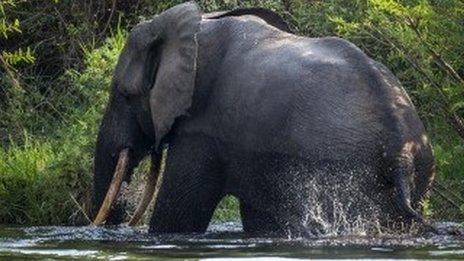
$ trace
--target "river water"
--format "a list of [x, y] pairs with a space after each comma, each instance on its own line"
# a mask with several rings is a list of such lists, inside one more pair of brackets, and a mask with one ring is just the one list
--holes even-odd
[[134, 228], [123, 226], [107, 228], [89, 226], [77, 227], [54, 226], [38, 227], [0, 227], [0, 259], [13, 260], [21, 260], [26, 258], [49, 259], [102, 259], [111, 260], [167, 258], [185, 258], [192, 259], [227, 258], [256, 260], [256, 258], [269, 259], [386, 259], [394, 258], [409, 259], [464, 259], [464, 241], [463, 230], [456, 223], [446, 222], [437, 223], [440, 233], [417, 236], [408, 234], [367, 236], [361, 233], [357, 234], [338, 236], [325, 236], [309, 239], [296, 238], [292, 239], [260, 238], [247, 238], [241, 231], [241, 222], [214, 222], [209, 228], [206, 234], [199, 235], [195, 234], [183, 235], [155, 236], [147, 234], [146, 227]]

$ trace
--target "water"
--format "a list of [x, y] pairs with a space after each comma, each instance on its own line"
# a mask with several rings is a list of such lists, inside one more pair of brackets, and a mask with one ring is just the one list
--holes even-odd
[[247, 238], [241, 231], [241, 226], [239, 222], [213, 223], [206, 234], [202, 235], [195, 234], [185, 235], [153, 236], [146, 233], [146, 227], [135, 229], [123, 226], [111, 228], [105, 228], [89, 226], [79, 227], [50, 226], [46, 227], [0, 227], [0, 258], [9, 260], [31, 258], [45, 259], [49, 258], [64, 259], [107, 259], [112, 260], [166, 258], [206, 259], [213, 258], [231, 258], [256, 260], [256, 258], [295, 259], [387, 259], [391, 258], [414, 259], [464, 259], [464, 235], [455, 235], [464, 232], [454, 223], [438, 223], [440, 234], [436, 235], [417, 236], [405, 234], [401, 235], [382, 235], [373, 237], [361, 234], [338, 236], [328, 236], [309, 239], [296, 238], [292, 239], [258, 238]]

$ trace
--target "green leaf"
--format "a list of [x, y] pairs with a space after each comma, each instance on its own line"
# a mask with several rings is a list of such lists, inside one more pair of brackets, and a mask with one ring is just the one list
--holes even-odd
[[452, 111], [455, 112], [461, 109], [464, 109], [464, 101], [459, 101], [461, 102], [454, 103], [451, 108]]

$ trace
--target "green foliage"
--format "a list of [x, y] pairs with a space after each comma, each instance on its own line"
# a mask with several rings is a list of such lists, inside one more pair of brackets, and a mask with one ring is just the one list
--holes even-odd
[[19, 62], [34, 63], [35, 59], [30, 48], [31, 47], [27, 47], [24, 51], [22, 47], [12, 52], [2, 51], [1, 55], [2, 55], [7, 64], [11, 65], [15, 65], [21, 63]]
[[[88, 207], [91, 178], [91, 166], [94, 148], [94, 142], [103, 108], [107, 101], [107, 90], [118, 55], [123, 46], [125, 36], [123, 32], [119, 30], [114, 37], [109, 38], [104, 46], [98, 49], [87, 52], [86, 61], [87, 69], [81, 72], [70, 70], [63, 75], [63, 83], [68, 87], [67, 91], [72, 91], [72, 95], [66, 96], [62, 94], [53, 97], [57, 99], [51, 102], [59, 112], [60, 117], [56, 118], [43, 115], [28, 114], [23, 112], [29, 110], [28, 105], [34, 103], [35, 95], [40, 96], [40, 93], [30, 93], [24, 96], [18, 107], [10, 108], [6, 112], [14, 118], [3, 119], [10, 125], [15, 121], [23, 123], [22, 139], [14, 136], [6, 148], [0, 150], [0, 206], [0, 223], [49, 224], [64, 224], [72, 222], [82, 222], [83, 217], [73, 201], [72, 197], [83, 203]], [[46, 133], [30, 133], [26, 129], [34, 129], [35, 125], [46, 129]], [[13, 140], [21, 140], [19, 145]], [[34, 120], [30, 126], [28, 120]]]
[[8, 19], [6, 16], [5, 8], [11, 7], [15, 7], [19, 1], [15, 0], [10, 0], [6, 1], [1, 1], [0, 4], [0, 33], [4, 38], [8, 38], [8, 34], [15, 32], [21, 32], [20, 27], [20, 23], [18, 19], [14, 19], [13, 21], [8, 21]]
[[224, 221], [225, 220], [233, 220], [237, 219], [240, 215], [239, 208], [239, 203], [238, 199], [232, 196], [225, 196], [218, 205], [214, 213], [213, 218], [213, 219], [218, 220]]
[[[14, 22], [8, 23], [7, 22], [5, 17], [2, 17], [0, 20], [0, 32], [4, 38], [8, 38], [8, 33], [17, 32], [21, 32], [19, 28], [20, 28], [20, 24], [18, 19], [15, 19]], [[4, 15], [4, 11], [0, 11], [2, 15]], [[0, 8], [0, 9], [4, 9], [2, 8]]]
[[[67, 148], [62, 146], [67, 144], [55, 144], [52, 142], [43, 142], [26, 139], [28, 141], [22, 146], [11, 145], [7, 151], [0, 151], [0, 171], [2, 174], [0, 178], [0, 203], [2, 207], [0, 210], [0, 223], [16, 223], [53, 224], [62, 223], [70, 217], [73, 206], [69, 199], [70, 195], [68, 189], [71, 184], [67, 184], [69, 176], [65, 169], [60, 169], [61, 165], [67, 160]], [[81, 178], [79, 180], [85, 184], [86, 180]]]
[[[20, 21], [16, 18], [11, 21], [6, 15], [5, 9], [18, 7], [17, 6], [20, 2], [21, 4], [21, 0], [4, 0], [0, 2], [0, 37], [6, 38], [10, 35], [16, 33], [21, 33], [20, 25]], [[25, 50], [19, 46], [17, 49], [12, 51], [8, 51], [2, 50], [1, 54], [2, 58], [2, 65], [5, 70], [9, 69], [8, 66], [19, 64], [21, 62], [29, 63], [33, 63], [35, 59], [29, 47]]]

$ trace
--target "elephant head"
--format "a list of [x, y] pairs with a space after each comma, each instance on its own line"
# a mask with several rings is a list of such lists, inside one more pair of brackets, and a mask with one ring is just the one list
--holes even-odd
[[[176, 118], [184, 114], [191, 104], [195, 81], [198, 45], [196, 36], [200, 28], [201, 13], [196, 3], [188, 2], [174, 7], [156, 16], [152, 20], [139, 24], [131, 31], [126, 44], [119, 58], [114, 74], [110, 100], [103, 119], [97, 141], [94, 171], [94, 208], [101, 208], [94, 223], [103, 223], [109, 215], [111, 207], [118, 193], [122, 179], [130, 177], [130, 172], [151, 149], [153, 155], [159, 155], [159, 149], [163, 139], [170, 130]], [[153, 162], [155, 168], [159, 158]]]

